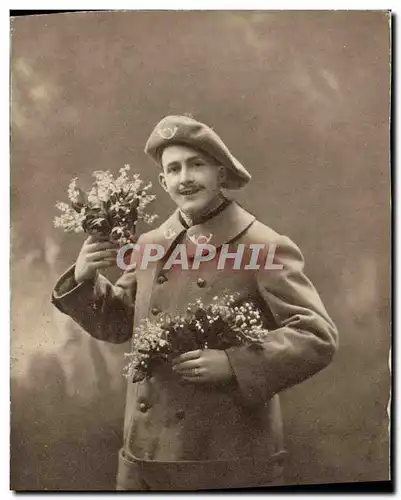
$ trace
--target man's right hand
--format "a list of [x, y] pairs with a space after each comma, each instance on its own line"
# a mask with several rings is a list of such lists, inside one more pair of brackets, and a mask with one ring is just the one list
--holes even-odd
[[110, 241], [100, 240], [90, 235], [85, 241], [78, 256], [75, 266], [75, 271], [74, 276], [75, 280], [78, 284], [84, 281], [94, 279], [96, 276], [98, 270], [108, 268], [116, 264], [116, 257], [118, 249]]

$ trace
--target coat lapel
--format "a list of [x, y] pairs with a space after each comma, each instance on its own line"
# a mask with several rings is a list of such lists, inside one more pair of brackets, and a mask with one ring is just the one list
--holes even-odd
[[189, 245], [194, 244], [203, 244], [207, 243], [218, 248], [225, 243], [228, 243], [233, 240], [244, 231], [255, 221], [256, 217], [248, 212], [235, 202], [231, 202], [222, 212], [201, 224], [195, 225], [187, 229], [183, 225], [180, 221], [178, 209], [162, 224], [158, 228], [143, 235], [140, 239], [139, 243], [153, 243], [162, 245], [167, 253], [173, 243], [185, 232], [185, 240]]
[[147, 244], [158, 244], [163, 246], [166, 254], [170, 248], [177, 240], [187, 229], [181, 224], [179, 217], [179, 210], [177, 209], [167, 220], [154, 230], [144, 234], [140, 238], [138, 242], [140, 245]]
[[251, 214], [234, 202], [232, 202], [227, 208], [214, 217], [201, 224], [192, 226], [187, 230], [186, 239], [193, 244], [209, 244], [219, 248], [225, 243], [229, 243], [249, 227], [255, 220], [255, 216]]
[[[193, 254], [196, 246], [197, 245], [207, 244], [215, 246], [217, 250], [225, 243], [229, 243], [243, 232], [255, 221], [256, 217], [245, 210], [236, 203], [232, 202], [221, 212], [201, 224], [195, 225], [187, 229], [183, 225], [180, 221], [178, 209], [162, 224], [156, 229], [141, 236], [138, 242], [142, 245], [147, 244], [157, 244], [164, 247], [164, 255], [167, 255], [169, 250], [173, 244], [180, 240], [187, 246], [189, 256]], [[148, 276], [152, 284], [158, 266], [152, 266], [152, 271]]]

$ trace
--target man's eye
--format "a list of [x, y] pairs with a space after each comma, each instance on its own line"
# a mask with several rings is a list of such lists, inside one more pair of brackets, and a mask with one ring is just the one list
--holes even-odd
[[177, 167], [170, 167], [169, 170], [170, 173], [177, 173], [179, 170], [179, 168]]
[[194, 162], [193, 165], [193, 166], [198, 167], [205, 165], [204, 164], [204, 163], [200, 161], [196, 161], [198, 162]]

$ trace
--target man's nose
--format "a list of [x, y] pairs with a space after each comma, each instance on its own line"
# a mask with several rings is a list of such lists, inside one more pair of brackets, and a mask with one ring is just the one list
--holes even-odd
[[180, 182], [183, 184], [193, 183], [193, 177], [191, 171], [185, 166], [183, 166], [180, 173]]

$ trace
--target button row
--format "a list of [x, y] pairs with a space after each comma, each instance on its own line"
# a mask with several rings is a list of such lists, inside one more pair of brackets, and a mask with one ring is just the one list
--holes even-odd
[[[150, 409], [150, 405], [147, 404], [143, 402], [141, 402], [138, 407], [140, 412], [145, 413]], [[178, 409], [175, 414], [177, 419], [179, 420], [183, 420], [185, 416], [185, 411], [182, 409]]]
[[[161, 274], [157, 277], [156, 283], [157, 282], [158, 284], [162, 284], [168, 281], [168, 279], [165, 275]], [[206, 280], [202, 278], [198, 277], [196, 284], [197, 282], [198, 287], [202, 288], [205, 287], [206, 283]]]
[[204, 279], [199, 277], [197, 280], [197, 286], [201, 288], [205, 287], [206, 283], [206, 281]]
[[145, 403], [140, 403], [139, 406], [139, 410], [143, 413], [145, 413], [149, 408], [149, 406]]
[[176, 417], [180, 420], [184, 419], [185, 415], [185, 414], [184, 410], [180, 409], [182, 410], [177, 410], [176, 415]]
[[[206, 280], [203, 280], [205, 279], [199, 277], [196, 282], [198, 287], [200, 288], [204, 288], [206, 285]], [[157, 315], [161, 313], [161, 309], [158, 307], [152, 307], [151, 310], [152, 315], [156, 316]], [[160, 275], [157, 279], [157, 281], [160, 285], [161, 284], [168, 280], [167, 279], [164, 275]]]

